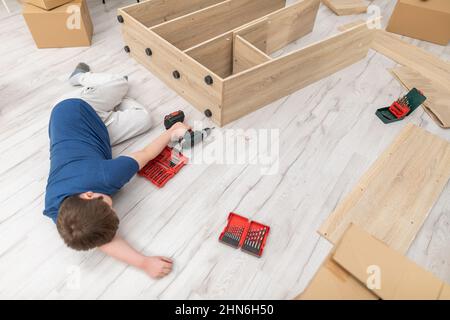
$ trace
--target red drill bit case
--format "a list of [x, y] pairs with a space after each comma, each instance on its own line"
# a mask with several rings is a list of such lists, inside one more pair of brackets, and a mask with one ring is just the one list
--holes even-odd
[[235, 213], [230, 213], [228, 217], [228, 223], [222, 232], [219, 237], [219, 241], [235, 248], [240, 248], [243, 251], [261, 258], [265, 246], [270, 229], [270, 227], [255, 221], [251, 221], [245, 217], [239, 215]]
[[408, 105], [404, 103], [401, 101], [396, 101], [389, 107], [389, 111], [398, 119], [403, 119], [411, 110]]
[[147, 179], [155, 185], [160, 188], [161, 188], [180, 171], [183, 166], [188, 163], [188, 158], [183, 155], [179, 152], [171, 148], [166, 147], [156, 158], [152, 160], [137, 173], [141, 176]]
[[239, 248], [245, 240], [245, 236], [250, 225], [250, 223], [248, 219], [242, 216], [238, 215], [234, 213], [230, 213], [228, 217], [228, 221], [227, 225], [222, 232], [218, 240], [235, 248]]

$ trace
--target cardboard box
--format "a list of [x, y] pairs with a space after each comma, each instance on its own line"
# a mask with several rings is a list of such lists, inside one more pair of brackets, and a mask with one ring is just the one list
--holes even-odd
[[450, 300], [450, 286], [446, 284], [445, 283], [441, 291], [439, 298], [439, 300]]
[[31, 4], [46, 10], [50, 10], [57, 7], [65, 4], [71, 2], [71, 0], [25, 0], [22, 2], [26, 3]]
[[23, 16], [38, 48], [52, 48], [71, 47], [90, 46], [93, 32], [93, 27], [87, 5], [85, 0], [75, 0], [49, 11], [45, 10], [29, 4], [24, 4], [23, 9]]
[[393, 249], [352, 223], [339, 242], [322, 265], [304, 292], [294, 299], [301, 300], [375, 300], [379, 299], [388, 300], [450, 300], [450, 287], [431, 273], [423, 269], [398, 252]]
[[398, 0], [398, 1], [386, 30], [395, 33], [411, 37], [416, 39], [423, 40], [446, 46], [450, 40], [450, 0], [430, 0], [426, 1], [416, 0]]
[[[337, 247], [333, 255], [333, 260], [350, 273], [364, 285], [383, 300], [438, 300], [446, 284], [431, 273], [423, 269], [403, 255], [392, 249], [382, 242], [355, 225], [351, 225], [344, 235]], [[366, 285], [368, 281], [371, 286]], [[371, 276], [372, 269], [374, 273]], [[378, 280], [374, 278], [378, 276]]]
[[304, 292], [295, 298], [297, 300], [378, 300], [380, 299], [355, 278], [340, 266], [329, 256], [322, 265]]

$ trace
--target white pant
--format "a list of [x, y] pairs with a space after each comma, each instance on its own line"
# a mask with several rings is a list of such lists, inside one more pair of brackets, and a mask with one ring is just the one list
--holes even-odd
[[96, 112], [105, 124], [109, 133], [111, 145], [115, 145], [150, 130], [152, 124], [150, 115], [143, 106], [133, 99], [126, 96], [128, 89], [128, 82], [123, 76], [101, 73], [95, 73], [87, 72], [79, 76], [79, 83], [83, 86], [75, 91], [61, 97], [58, 101], [74, 98], [81, 99], [88, 103]]

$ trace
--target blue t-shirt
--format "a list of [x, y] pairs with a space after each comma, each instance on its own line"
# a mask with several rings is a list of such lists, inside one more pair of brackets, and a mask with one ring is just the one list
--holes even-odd
[[112, 195], [125, 185], [139, 170], [139, 165], [133, 158], [122, 156], [112, 160], [112, 153], [108, 131], [105, 125], [90, 105], [81, 99], [69, 99], [58, 103], [52, 111], [49, 126], [50, 148], [50, 171], [46, 190], [44, 214], [56, 221], [59, 208], [63, 200], [67, 197], [89, 191]]

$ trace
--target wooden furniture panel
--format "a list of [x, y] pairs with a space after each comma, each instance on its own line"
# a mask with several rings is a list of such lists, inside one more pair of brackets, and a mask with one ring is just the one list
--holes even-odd
[[[450, 63], [441, 59], [422, 49], [401, 40], [399, 36], [382, 30], [373, 30], [375, 36], [371, 48], [397, 62], [405, 66], [396, 68], [392, 72], [408, 90], [414, 87], [422, 89], [428, 100], [424, 103], [423, 108], [438, 125], [444, 128], [450, 128], [450, 108], [448, 108], [450, 92]], [[366, 22], [362, 20], [357, 20], [348, 24], [339, 27], [340, 32], [359, 25], [366, 25]]]
[[[339, 245], [346, 228], [354, 223], [369, 233], [380, 239], [388, 246], [402, 254], [406, 254], [412, 242], [422, 225], [429, 210], [436, 200], [450, 176], [450, 144], [446, 141], [439, 138], [413, 125], [408, 125], [366, 174], [354, 190], [344, 200], [324, 224], [319, 232], [335, 244]], [[375, 299], [378, 298], [360, 282], [338, 264], [333, 258], [335, 250], [333, 250], [303, 293], [295, 299], [352, 299]], [[372, 193], [381, 193], [377, 198], [369, 198]], [[393, 182], [396, 186], [390, 189]], [[371, 182], [378, 179], [377, 183]]]
[[[139, 62], [145, 66], [190, 103], [208, 116], [212, 115], [212, 119], [217, 125], [222, 126], [263, 106], [325, 77], [365, 57], [373, 35], [367, 28], [355, 27], [344, 33], [272, 60], [268, 55], [297, 39], [312, 31], [319, 6], [319, 0], [299, 0], [292, 5], [285, 7], [285, 0], [226, 0], [222, 1], [194, 0], [186, 0], [179, 4], [173, 0], [151, 0], [146, 2], [129, 6], [118, 10], [118, 19], [122, 24], [126, 51]], [[346, 51], [347, 55], [336, 55], [340, 51]]]
[[[365, 20], [359, 19], [339, 26], [337, 28], [340, 32], [346, 31], [354, 27], [361, 25], [367, 25], [367, 23]], [[373, 19], [372, 21], [374, 21]]]
[[271, 58], [257, 48], [252, 45], [244, 39], [237, 35], [234, 39], [233, 60], [233, 74], [235, 74], [243, 71], [271, 60]]
[[359, 14], [367, 12], [368, 6], [368, 2], [364, 0], [321, 0], [325, 5], [337, 15], [341, 16], [346, 15]]
[[239, 27], [244, 24], [268, 14], [285, 6], [285, 0], [228, 0], [213, 6], [168, 22], [152, 28], [152, 30], [171, 43], [180, 49], [184, 50]]
[[450, 88], [447, 89], [437, 82], [427, 78], [407, 67], [400, 66], [393, 69], [391, 71], [398, 80], [409, 90], [415, 87], [423, 91], [427, 99], [423, 105], [424, 109], [437, 124], [443, 128], [450, 128]]
[[[150, 32], [138, 22], [124, 12], [120, 12], [124, 16], [123, 36], [130, 49], [130, 55], [156, 75], [170, 87], [192, 104], [196, 106], [202, 111], [209, 109], [212, 111], [212, 118], [216, 123], [220, 125], [221, 119], [222, 79], [218, 76], [186, 54], [180, 51], [169, 43], [160, 38], [157, 34]], [[206, 76], [210, 76], [213, 80], [213, 85], [207, 85], [204, 80]], [[174, 71], [178, 71], [181, 75], [180, 79], [176, 79], [172, 76]], [[152, 50], [152, 55], [148, 56], [146, 52], [147, 47]]]
[[212, 71], [220, 77], [225, 78], [231, 75], [233, 71], [233, 33], [226, 33], [185, 51], [185, 53], [193, 58], [207, 68]]
[[321, 227], [319, 233], [333, 243], [336, 244], [351, 223], [358, 225], [370, 234], [381, 240], [393, 249], [404, 253], [409, 247], [432, 207], [442, 191], [450, 176], [450, 143], [414, 125], [408, 125], [361, 179], [355, 188], [338, 206]]
[[267, 44], [266, 53], [270, 55], [283, 47], [313, 31], [314, 26], [320, 4], [320, 0], [308, 1], [310, 2], [303, 1], [291, 6], [285, 10], [281, 10], [268, 16], [267, 21], [268, 25], [267, 32]]
[[381, 30], [376, 30], [372, 48], [391, 59], [418, 72], [424, 76], [437, 82], [446, 88], [450, 88], [450, 63], [444, 61], [432, 54], [420, 48], [403, 41], [397, 35]]
[[[288, 7], [276, 11], [262, 18], [245, 25], [234, 32], [233, 47], [245, 50], [243, 57], [236, 56], [236, 49], [233, 53], [234, 58], [228, 55], [230, 51], [230, 32], [225, 33], [186, 50], [188, 54], [223, 78], [243, 71], [251, 67], [264, 63], [271, 59], [265, 53], [270, 54], [305, 35], [312, 31], [320, 3], [320, 0], [312, 0], [310, 1], [301, 1]], [[236, 40], [235, 36], [246, 36], [249, 35], [251, 44], [244, 39]], [[237, 68], [231, 68], [231, 73], [229, 62], [233, 62]], [[239, 59], [243, 59], [243, 66], [239, 65]], [[251, 36], [251, 31], [254, 31], [256, 38]], [[254, 47], [260, 50], [253, 50]]]
[[351, 225], [346, 231], [332, 255], [333, 260], [353, 276], [360, 281], [361, 285], [365, 286], [369, 277], [368, 270], [369, 266], [376, 266], [380, 269], [379, 288], [369, 288], [375, 294], [384, 300], [437, 300], [439, 296], [444, 283], [430, 272], [422, 268], [407, 258], [401, 253], [394, 250], [379, 240], [372, 236], [356, 225]]
[[[359, 26], [338, 35], [300, 50], [248, 70], [224, 80], [224, 93], [222, 123], [226, 124], [256, 110], [260, 107], [281, 98], [334, 73], [366, 57], [372, 41], [373, 33], [364, 26]], [[346, 52], [346, 55], [339, 55], [335, 52]]]
[[275, 12], [256, 22], [252, 25], [246, 26], [234, 33], [244, 38], [259, 49], [269, 55], [285, 46], [309, 33], [313, 30], [319, 6], [320, 6], [320, 0], [313, 0], [309, 1], [301, 1], [281, 10]]
[[267, 16], [247, 25], [240, 28], [234, 32], [234, 36], [239, 35], [261, 51], [267, 53], [267, 49], [268, 25], [269, 27], [268, 20]]
[[174, 19], [222, 2], [225, 0], [191, 0], [187, 1], [173, 0], [149, 0], [136, 5], [134, 4], [121, 9], [134, 18], [146, 27], [151, 27]]

